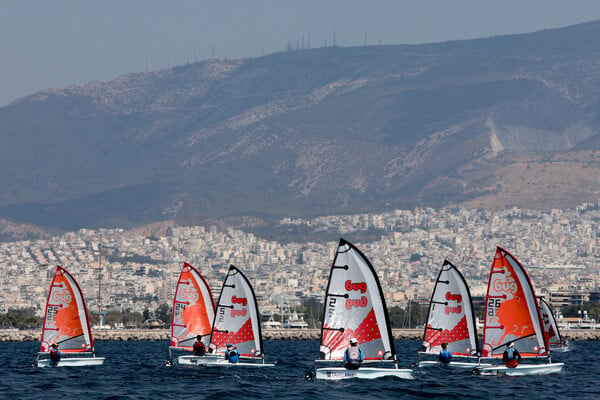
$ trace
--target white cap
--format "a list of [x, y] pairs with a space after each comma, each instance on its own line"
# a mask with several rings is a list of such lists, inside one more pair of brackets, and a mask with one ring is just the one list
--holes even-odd
[[356, 338], [351, 338], [350, 340], [350, 344], [357, 344], [358, 342]]

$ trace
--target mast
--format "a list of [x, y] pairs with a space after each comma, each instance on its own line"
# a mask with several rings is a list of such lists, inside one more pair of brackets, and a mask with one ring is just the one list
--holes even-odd
[[101, 278], [102, 270], [101, 261], [102, 239], [102, 235], [100, 235], [99, 246], [99, 251], [98, 264], [99, 268], [98, 277], [98, 305], [99, 329], [102, 329], [102, 325], [101, 304]]
[[280, 318], [281, 328], [285, 327], [284, 326], [284, 305], [283, 307], [284, 301], [284, 297], [283, 280], [283, 276], [281, 276], [280, 279], [281, 292], [280, 297]]

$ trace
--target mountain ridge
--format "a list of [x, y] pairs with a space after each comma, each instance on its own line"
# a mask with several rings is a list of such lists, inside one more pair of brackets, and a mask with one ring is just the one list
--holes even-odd
[[[333, 47], [279, 53], [243, 60], [209, 60], [154, 72], [127, 74], [113, 80], [49, 89], [15, 101], [0, 109], [0, 217], [14, 221], [68, 230], [84, 227], [132, 227], [169, 219], [196, 216], [219, 218], [248, 215], [274, 219], [284, 216], [310, 216], [463, 203], [487, 207], [523, 206], [540, 209], [570, 207], [599, 197], [598, 182], [584, 173], [570, 174], [569, 169], [599, 172], [593, 154], [600, 149], [597, 91], [600, 87], [600, 21], [524, 34], [420, 45]], [[523, 153], [552, 169], [555, 178], [531, 191], [521, 180], [531, 169], [516, 168], [524, 174], [516, 179], [510, 165], [526, 165]], [[573, 184], [562, 177], [577, 176], [577, 197], [572, 196]]]

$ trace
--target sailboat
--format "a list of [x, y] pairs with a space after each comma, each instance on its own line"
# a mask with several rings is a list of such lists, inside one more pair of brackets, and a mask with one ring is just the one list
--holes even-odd
[[[261, 327], [257, 302], [252, 286], [244, 274], [232, 264], [224, 281], [216, 308], [215, 316], [213, 320], [208, 355], [191, 359], [189, 365], [233, 367], [270, 367], [276, 364], [265, 362], [262, 339]], [[240, 351], [240, 361], [236, 363], [231, 363], [223, 358], [228, 344], [231, 344]]]
[[[105, 359], [95, 356], [93, 341], [86, 305], [80, 288], [75, 279], [62, 266], [57, 266], [50, 288], [46, 304], [41, 341], [41, 347], [37, 357], [37, 367], [44, 367], [54, 366], [61, 367], [66, 367], [102, 365]], [[50, 346], [58, 344], [62, 356], [58, 363], [53, 363], [50, 359]]]
[[173, 303], [173, 310], [171, 328], [171, 344], [169, 350], [170, 358], [167, 362], [167, 366], [174, 363], [181, 364], [191, 364], [194, 359], [202, 356], [188, 355], [179, 356], [176, 360], [172, 360], [172, 350], [191, 352], [198, 335], [207, 348], [210, 342], [210, 336], [215, 313], [215, 305], [209, 285], [201, 274], [190, 264], [184, 263], [178, 280]]
[[496, 251], [491, 270], [489, 275], [483, 337], [482, 356], [493, 359], [500, 359], [509, 342], [514, 342], [514, 346], [525, 360], [546, 361], [535, 363], [520, 363], [516, 368], [509, 368], [503, 365], [476, 368], [475, 372], [482, 374], [501, 375], [539, 375], [560, 372], [565, 364], [551, 362], [539, 308], [532, 284], [524, 268], [512, 255], [502, 248], [498, 247]]
[[[423, 337], [423, 346], [418, 355], [430, 358], [433, 356], [437, 357], [442, 349], [442, 343], [447, 343], [447, 348], [453, 355], [452, 362], [447, 365], [454, 368], [473, 368], [480, 365], [479, 360], [480, 351], [478, 341], [476, 323], [470, 292], [463, 276], [455, 266], [448, 261], [444, 260], [431, 297], [428, 315]], [[418, 367], [425, 367], [441, 365], [440, 361], [422, 360], [418, 362]]]
[[539, 303], [542, 320], [543, 323], [544, 333], [551, 352], [565, 352], [569, 351], [569, 347], [567, 341], [561, 336], [555, 319], [553, 311], [549, 304], [542, 298], [540, 298]]
[[[328, 285], [326, 290], [319, 358], [316, 362], [316, 379], [337, 380], [351, 378], [364, 378], [368, 379], [389, 376], [405, 379], [413, 379], [412, 369], [399, 369], [396, 358], [394, 343], [382, 289], [374, 269], [370, 262], [357, 248], [347, 241], [341, 239], [331, 268]], [[341, 365], [351, 338], [356, 338], [364, 357], [361, 367], [355, 370], [346, 369]]]

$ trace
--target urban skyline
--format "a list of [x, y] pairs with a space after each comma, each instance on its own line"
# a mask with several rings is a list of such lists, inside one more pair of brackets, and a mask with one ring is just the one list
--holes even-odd
[[279, 225], [302, 226], [331, 231], [332, 240], [325, 243], [306, 242], [284, 244], [267, 240], [231, 227], [221, 231], [215, 227], [171, 227], [165, 237], [135, 236], [121, 229], [81, 230], [54, 237], [48, 240], [24, 241], [0, 244], [0, 263], [5, 267], [0, 283], [0, 313], [13, 308], [34, 308], [40, 315], [55, 267], [61, 265], [73, 274], [82, 288], [89, 309], [98, 309], [98, 286], [101, 281], [101, 306], [103, 310], [140, 311], [171, 303], [179, 273], [185, 261], [193, 265], [207, 278], [216, 298], [230, 263], [245, 271], [254, 286], [262, 315], [277, 312], [283, 304], [293, 306], [308, 298], [322, 301], [329, 272], [339, 237], [352, 241], [353, 233], [374, 229], [382, 232], [380, 239], [369, 243], [354, 242], [374, 265], [382, 284], [388, 305], [405, 307], [409, 300], [428, 301], [439, 269], [444, 259], [451, 261], [464, 274], [473, 296], [485, 296], [487, 278], [496, 246], [504, 247], [526, 267], [538, 295], [571, 292], [587, 295], [597, 289], [597, 262], [600, 257], [600, 201], [581, 205], [573, 210], [532, 211], [514, 208], [496, 212], [460, 207], [433, 209], [397, 210], [386, 213], [319, 217], [312, 219], [282, 219]]

